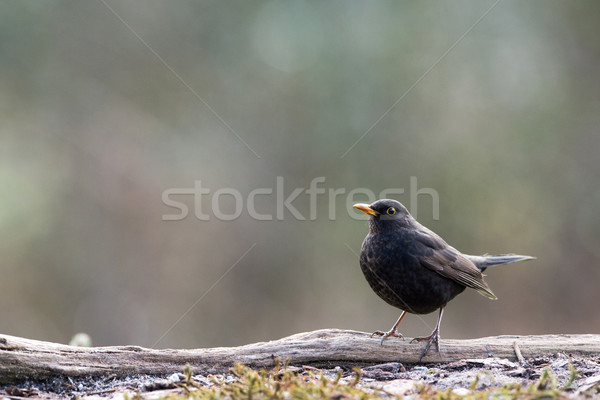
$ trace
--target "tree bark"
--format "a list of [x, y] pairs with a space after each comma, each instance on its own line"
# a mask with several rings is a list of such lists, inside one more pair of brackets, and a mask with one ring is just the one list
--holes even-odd
[[[421, 343], [412, 344], [397, 338], [389, 338], [380, 346], [380, 338], [372, 338], [368, 333], [345, 330], [332, 330], [328, 329], [296, 334], [282, 339], [239, 346], [199, 349], [150, 349], [134, 346], [97, 347], [85, 348], [27, 339], [0, 334], [0, 383], [6, 384], [26, 380], [40, 380], [55, 376], [67, 377], [113, 375], [120, 377], [139, 374], [164, 375], [182, 371], [186, 364], [191, 365], [195, 373], [223, 373], [236, 363], [241, 363], [254, 368], [270, 368], [276, 364], [276, 359], [289, 360], [290, 365], [335, 366], [353, 366], [392, 362], [417, 363], [425, 344]], [[426, 363], [449, 362], [464, 359], [478, 359], [490, 357], [499, 357], [513, 360], [560, 352], [583, 355], [600, 353], [600, 335], [579, 335], [501, 336], [462, 340], [440, 340], [441, 357], [433, 347], [421, 362]]]

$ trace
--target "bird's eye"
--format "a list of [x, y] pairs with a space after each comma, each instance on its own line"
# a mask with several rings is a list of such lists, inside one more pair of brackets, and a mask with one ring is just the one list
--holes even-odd
[[393, 207], [389, 207], [386, 212], [389, 215], [394, 215], [396, 213], [396, 209]]

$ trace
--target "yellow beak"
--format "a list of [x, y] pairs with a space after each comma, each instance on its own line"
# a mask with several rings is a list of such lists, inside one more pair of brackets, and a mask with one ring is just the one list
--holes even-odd
[[367, 214], [375, 216], [379, 215], [379, 212], [376, 211], [371, 208], [370, 207], [369, 205], [362, 203], [358, 203], [353, 206], [353, 207]]

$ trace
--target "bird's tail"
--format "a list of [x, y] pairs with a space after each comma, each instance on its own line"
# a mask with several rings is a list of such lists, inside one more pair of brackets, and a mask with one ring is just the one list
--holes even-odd
[[503, 254], [499, 255], [490, 256], [492, 255], [474, 256], [466, 256], [483, 272], [487, 267], [529, 260], [535, 259], [535, 257], [521, 255], [509, 254]]

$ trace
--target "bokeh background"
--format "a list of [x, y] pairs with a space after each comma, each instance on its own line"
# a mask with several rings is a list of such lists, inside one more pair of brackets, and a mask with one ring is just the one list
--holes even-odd
[[[442, 338], [463, 338], [502, 334], [599, 333], [600, 289], [600, 4], [596, 2], [533, 1], [381, 2], [343, 1], [322, 2], [232, 1], [2, 1], [0, 17], [0, 333], [65, 343], [78, 331], [88, 332], [96, 345], [133, 344], [158, 347], [197, 347], [238, 345], [323, 328], [366, 330], [389, 329], [400, 312], [377, 298], [362, 276], [356, 257], [368, 226], [345, 209], [350, 191], [362, 187], [377, 193], [386, 187], [406, 190], [395, 198], [418, 210], [417, 218], [462, 251], [475, 254], [513, 252], [538, 256], [536, 261], [489, 270], [487, 280], [500, 300], [490, 301], [473, 291], [466, 291], [449, 305], [442, 326]], [[256, 197], [256, 212], [276, 215], [276, 177], [282, 177], [286, 196], [320, 176], [326, 179], [320, 188], [346, 190], [346, 195], [317, 197], [315, 220], [310, 220], [310, 198], [303, 193], [292, 203], [307, 220], [298, 220], [289, 212], [271, 221], [254, 220], [246, 211], [246, 196], [256, 188], [272, 188], [273, 195]], [[194, 196], [172, 196], [190, 207], [190, 216], [180, 221], [163, 221], [163, 215], [178, 212], [161, 201], [164, 190], [193, 187], [196, 180], [212, 192], [200, 198], [208, 222], [193, 217]], [[218, 220], [211, 210], [212, 193], [222, 188], [233, 188], [244, 196], [244, 212], [233, 221]], [[406, 318], [400, 331], [409, 336], [429, 334], [437, 315]], [[432, 196], [411, 194], [411, 177], [439, 194], [439, 220], [435, 218]], [[225, 213], [234, 212], [232, 196], [220, 196], [216, 204]], [[335, 219], [329, 216], [330, 200], [336, 210]]]

